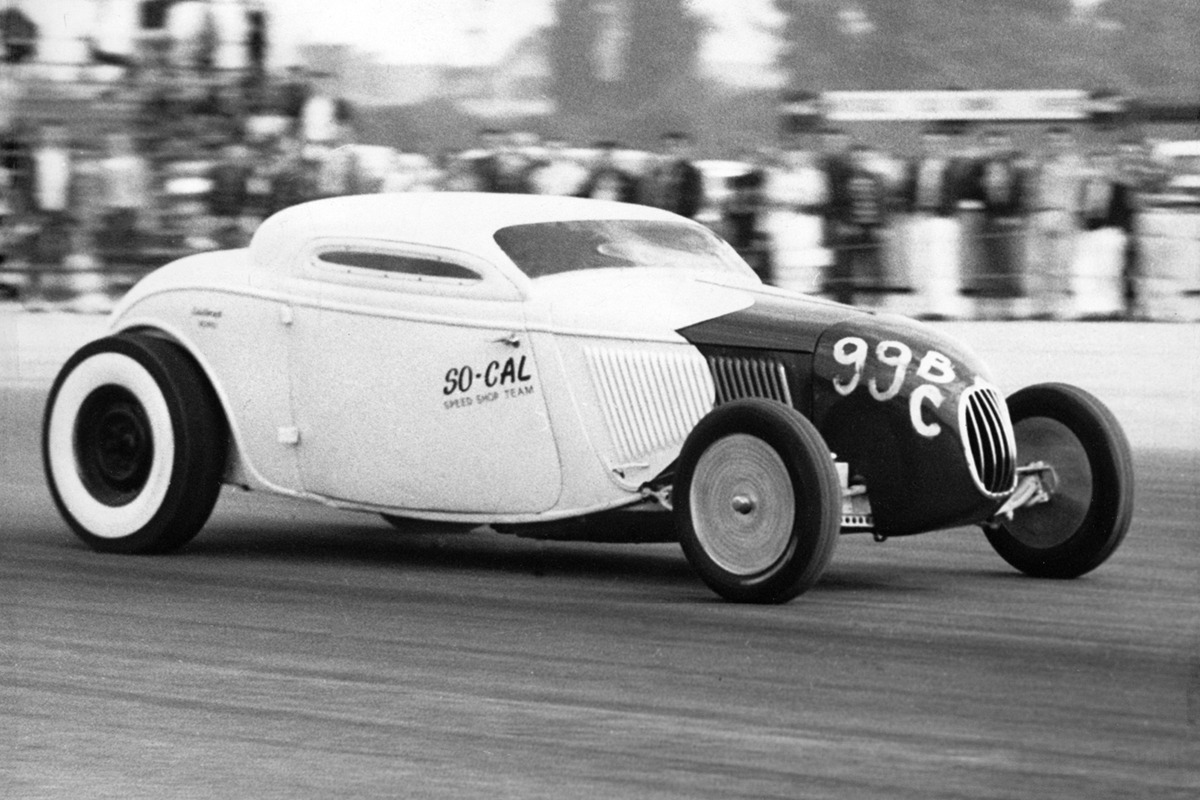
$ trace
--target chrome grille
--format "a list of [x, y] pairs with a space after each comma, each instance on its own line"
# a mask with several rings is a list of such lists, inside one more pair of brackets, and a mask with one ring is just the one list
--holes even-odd
[[996, 496], [1006, 494], [1014, 488], [1016, 479], [1015, 441], [1006, 403], [997, 390], [990, 386], [978, 384], [965, 391], [960, 404], [960, 428], [967, 457], [975, 483], [986, 494]]
[[713, 406], [713, 383], [703, 359], [695, 352], [660, 352], [606, 348], [586, 348], [585, 354], [593, 383], [602, 401], [603, 413], [619, 459], [634, 460], [683, 441], [695, 425]]
[[785, 366], [779, 361], [765, 357], [721, 356], [708, 356], [708, 361], [716, 387], [716, 400], [718, 405], [738, 399], [754, 397], [772, 399], [794, 407]]

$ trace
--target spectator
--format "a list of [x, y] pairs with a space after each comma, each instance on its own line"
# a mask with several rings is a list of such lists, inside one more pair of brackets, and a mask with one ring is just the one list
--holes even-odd
[[139, 228], [139, 216], [149, 205], [150, 174], [146, 160], [136, 151], [132, 136], [127, 133], [110, 133], [107, 140], [107, 156], [99, 163], [103, 213], [102, 222], [104, 229], [99, 244], [103, 250], [136, 250]]
[[973, 289], [979, 301], [977, 311], [983, 318], [1010, 318], [1016, 314], [1016, 303], [1024, 294], [1022, 275], [1024, 270], [1025, 234], [1024, 196], [1027, 177], [1010, 135], [1001, 131], [990, 131], [983, 136], [984, 155], [975, 165], [971, 179], [971, 192], [982, 206], [982, 223], [979, 250], [981, 258], [981, 274], [975, 276]]
[[352, 107], [348, 101], [336, 96], [329, 86], [311, 91], [304, 101], [300, 112], [299, 125], [303, 139], [310, 144], [331, 145], [349, 137], [354, 115]]
[[417, 191], [421, 192], [436, 191], [442, 188], [442, 177], [441, 172], [434, 160], [423, 154], [392, 152], [378, 188], [379, 192], [388, 193]]
[[278, 111], [282, 116], [291, 121], [295, 132], [299, 132], [305, 106], [312, 90], [303, 67], [296, 65], [292, 65], [287, 68], [284, 78], [277, 89], [277, 98]]
[[248, 146], [250, 168], [246, 183], [246, 201], [242, 223], [248, 233], [253, 233], [254, 229], [270, 212], [274, 157], [279, 148], [278, 138], [270, 137], [265, 140], [254, 140]]
[[662, 208], [685, 217], [694, 218], [702, 208], [704, 201], [703, 176], [692, 160], [692, 144], [689, 136], [682, 132], [667, 132], [660, 137], [661, 153], [644, 181], [641, 202], [646, 205]]
[[729, 193], [721, 210], [725, 234], [730, 243], [766, 283], [771, 281], [770, 254], [762, 224], [762, 219], [765, 213], [768, 160], [766, 152], [759, 151], [747, 154], [746, 160], [748, 167], [745, 172], [729, 177], [726, 182]]
[[498, 154], [509, 134], [506, 130], [495, 128], [483, 128], [478, 133], [478, 147], [464, 154], [462, 159], [470, 166], [474, 176], [474, 188], [478, 191], [494, 191], [499, 182], [498, 174]]
[[1030, 287], [1036, 318], [1058, 319], [1065, 313], [1071, 291], [1071, 277], [1079, 228], [1079, 208], [1085, 171], [1085, 165], [1070, 128], [1054, 127], [1046, 132], [1046, 153], [1033, 174], [1030, 201], [1032, 207], [1029, 269]]
[[518, 134], [510, 133], [502, 138], [498, 149], [494, 154], [494, 165], [492, 171], [492, 182], [487, 191], [506, 193], [530, 193], [532, 189], [529, 178], [534, 163], [525, 150]]
[[[877, 303], [882, 291], [886, 289], [883, 264], [883, 230], [887, 223], [888, 187], [884, 177], [874, 168], [872, 151], [866, 145], [856, 144], [850, 148], [850, 169], [846, 176], [846, 202], [841, 218], [834, 222], [839, 226], [838, 239], [844, 247], [846, 258], [844, 262], [836, 262], [826, 282], [826, 289], [837, 302], [852, 304], [864, 294], [874, 298]], [[848, 269], [842, 273], [843, 263]]]
[[577, 196], [631, 203], [638, 201], [638, 186], [636, 178], [618, 165], [616, 155], [619, 145], [616, 141], [600, 141], [594, 145], [596, 152], [591, 169]]
[[[11, 256], [16, 256], [22, 261], [28, 261], [27, 251], [32, 235], [37, 233], [37, 226], [29, 224], [31, 203], [29, 199], [28, 180], [30, 160], [29, 146], [19, 130], [15, 130], [0, 139], [0, 271]], [[0, 299], [16, 298], [26, 280], [19, 276], [13, 276], [18, 279], [10, 283], [0, 282]]]
[[283, 209], [315, 198], [314, 172], [313, 165], [304, 157], [305, 144], [297, 137], [289, 137], [281, 140], [275, 156], [272, 160], [269, 171], [270, 189], [266, 211], [268, 215]]
[[1138, 287], [1144, 277], [1143, 255], [1140, 246], [1139, 218], [1144, 194], [1156, 190], [1163, 179], [1162, 171], [1155, 166], [1149, 149], [1143, 140], [1128, 137], [1118, 145], [1116, 174], [1114, 180], [1120, 187], [1116, 190], [1126, 196], [1124, 203], [1129, 213], [1116, 215], [1117, 223], [1125, 235], [1122, 271], [1123, 283], [1123, 303], [1126, 314], [1134, 318], [1146, 317]]
[[0, 168], [4, 169], [9, 179], [10, 203], [14, 213], [25, 213], [33, 210], [32, 187], [32, 146], [27, 125], [23, 124], [11, 127], [0, 127]]
[[484, 191], [483, 179], [479, 171], [476, 158], [471, 157], [470, 153], [458, 153], [442, 152], [439, 157], [442, 167], [441, 189], [445, 191]]
[[1083, 183], [1081, 210], [1081, 231], [1078, 237], [1075, 262], [1072, 269], [1073, 313], [1086, 317], [1114, 318], [1127, 307], [1127, 244], [1133, 237], [1134, 230], [1136, 189], [1123, 173], [1116, 153], [1095, 154]]
[[[98, 70], [88, 71], [101, 81], [113, 83], [119, 79], [129, 86], [139, 77], [140, 61], [138, 50], [140, 34], [137, 25], [138, 9], [127, 1], [101, 0], [90, 5], [96, 6], [92, 23], [87, 30], [83, 40], [91, 63], [100, 66]], [[105, 94], [113, 97], [112, 87]]]
[[0, 10], [0, 43], [2, 47], [0, 62], [6, 65], [17, 65], [29, 62], [36, 56], [39, 31], [37, 24], [19, 8], [10, 5]]
[[14, 209], [13, 203], [11, 201], [13, 196], [11, 171], [6, 167], [0, 164], [0, 268], [4, 268], [10, 248], [10, 241], [12, 228], [10, 222]]
[[41, 129], [39, 141], [30, 155], [30, 207], [34, 214], [38, 231], [36, 235], [33, 258], [40, 264], [59, 264], [69, 251], [70, 232], [73, 222], [71, 210], [75, 204], [76, 178], [77, 168], [65, 127], [56, 123], [48, 123]]
[[353, 150], [348, 146], [310, 145], [305, 148], [306, 156], [312, 159], [315, 167], [314, 186], [316, 198], [327, 198], [349, 194], [355, 168]]
[[208, 0], [175, 0], [168, 9], [167, 28], [172, 38], [172, 66], [194, 71], [206, 77], [215, 66], [218, 46], [218, 30], [213, 8]]
[[24, 116], [18, 112], [22, 105], [22, 99], [26, 92], [26, 83], [14, 74], [17, 70], [0, 67], [0, 132], [7, 136], [23, 121]]
[[261, 81], [266, 73], [266, 67], [269, 41], [268, 18], [266, 7], [263, 0], [249, 0], [245, 9], [247, 31], [245, 41], [246, 57], [251, 77], [255, 82]]
[[826, 206], [826, 180], [813, 154], [802, 150], [785, 151], [768, 174], [765, 195], [767, 209], [764, 224], [771, 247], [771, 280], [779, 286], [797, 291], [812, 293], [820, 291], [823, 276], [820, 272], [828, 266], [829, 252], [823, 245], [826, 240], [825, 221], [822, 214]]
[[823, 178], [824, 187], [821, 193], [821, 202], [817, 208], [822, 219], [822, 244], [832, 252], [831, 270], [843, 275], [850, 273], [849, 255], [846, 251], [844, 243], [837, 238], [842, 226], [838, 222], [845, 218], [847, 203], [847, 181], [851, 170], [850, 151], [853, 140], [846, 131], [830, 127], [821, 133], [821, 151], [816, 161], [816, 166]]
[[167, 27], [168, 14], [173, 0], [141, 0], [138, 10], [139, 33], [138, 38], [138, 52], [141, 63], [149, 68], [161, 70], [168, 68], [170, 61], [171, 35]]
[[243, 235], [243, 218], [246, 214], [252, 170], [249, 148], [239, 143], [231, 142], [223, 146], [220, 156], [210, 172], [211, 186], [209, 201], [209, 211], [215, 226], [215, 239], [221, 247], [241, 247]]
[[910, 163], [902, 192], [902, 204], [911, 216], [908, 261], [911, 275], [922, 290], [923, 315], [932, 318], [950, 318], [960, 315], [959, 298], [961, 234], [956, 216], [959, 200], [964, 196], [970, 171], [970, 163], [956, 155], [954, 137], [949, 129], [942, 127], [930, 127], [922, 135], [921, 154]]
[[479, 152], [473, 154], [472, 162], [479, 191], [503, 193], [527, 193], [532, 190], [529, 180], [533, 162], [524, 152], [519, 140], [519, 135], [509, 131], [494, 129], [486, 129], [480, 133], [482, 146]]
[[530, 189], [535, 193], [551, 195], [570, 196], [578, 192], [587, 178], [589, 172], [570, 155], [564, 141], [560, 139], [549, 139], [544, 142], [542, 156], [533, 166], [529, 174]]
[[250, 71], [249, 46], [252, 32], [250, 28], [251, 18], [249, 12], [255, 0], [209, 0], [208, 22], [205, 33], [210, 38], [208, 59], [209, 67], [225, 75], [245, 77]]

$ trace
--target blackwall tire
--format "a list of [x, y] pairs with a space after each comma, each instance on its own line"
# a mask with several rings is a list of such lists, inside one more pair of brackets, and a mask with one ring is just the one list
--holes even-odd
[[149, 554], [174, 550], [194, 538], [207, 520], [218, 498], [228, 450], [228, 431], [218, 401], [202, 370], [183, 349], [169, 342], [147, 336], [129, 334], [104, 338], [85, 345], [67, 361], [50, 389], [43, 422], [42, 451], [44, 470], [54, 503], [72, 530], [91, 547], [101, 552]]
[[834, 463], [825, 441], [810, 421], [794, 409], [772, 401], [751, 399], [723, 404], [701, 420], [685, 441], [678, 462], [672, 496], [677, 534], [686, 557], [705, 583], [722, 598], [733, 602], [784, 603], [814, 586], [830, 560], [841, 526], [841, 488]]
[[1054, 471], [1055, 486], [1049, 502], [1017, 509], [1012, 520], [985, 527], [985, 534], [997, 553], [1012, 566], [1031, 576], [1049, 578], [1074, 578], [1093, 570], [1110, 557], [1128, 532], [1134, 505], [1134, 476], [1130, 446], [1116, 418], [1097, 398], [1082, 389], [1064, 384], [1039, 384], [1017, 391], [1007, 401], [1013, 423], [1019, 464], [1044, 460]]

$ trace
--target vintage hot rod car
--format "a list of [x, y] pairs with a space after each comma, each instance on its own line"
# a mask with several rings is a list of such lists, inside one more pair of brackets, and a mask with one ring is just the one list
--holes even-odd
[[678, 541], [701, 578], [724, 599], [754, 602], [785, 602], [817, 582], [841, 532], [867, 531], [881, 538], [978, 523], [1003, 559], [1030, 575], [1071, 578], [1098, 567], [1120, 543], [1130, 523], [1133, 488], [1129, 447], [1114, 417], [1092, 395], [1059, 383], [1033, 386], [1004, 399], [972, 352], [923, 324], [766, 287], [727, 244], [705, 227], [660, 210], [611, 202], [529, 196], [440, 193], [341, 197], [291, 207], [266, 220], [245, 249], [189, 256], [153, 272], [134, 287], [112, 314], [111, 335], [85, 345], [68, 360], [51, 388], [44, 419], [43, 454], [52, 499], [73, 531], [98, 551], [158, 553], [186, 544], [207, 521], [223, 483], [381, 514], [401, 528], [418, 519], [548, 538]]

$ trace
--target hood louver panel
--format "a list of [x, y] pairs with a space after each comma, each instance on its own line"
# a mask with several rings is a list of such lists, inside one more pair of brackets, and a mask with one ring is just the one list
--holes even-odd
[[775, 400], [791, 407], [795, 407], [788, 383], [786, 370], [783, 364], [773, 359], [735, 356], [709, 356], [708, 360], [716, 386], [716, 400], [718, 405], [739, 399], [750, 398], [763, 398]]
[[714, 392], [713, 381], [703, 357], [694, 352], [654, 352], [608, 348], [586, 348], [585, 355], [593, 383], [602, 401], [604, 417], [619, 458], [632, 461], [682, 442], [695, 425], [713, 406]]

